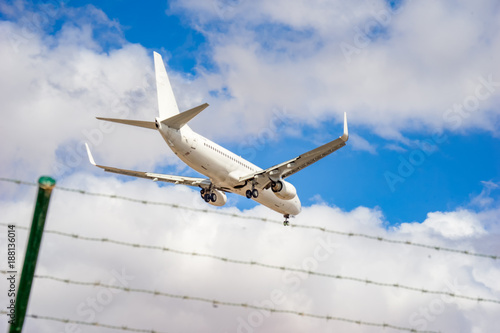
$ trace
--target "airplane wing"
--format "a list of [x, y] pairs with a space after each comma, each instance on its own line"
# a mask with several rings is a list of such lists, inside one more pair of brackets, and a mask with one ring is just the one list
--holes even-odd
[[344, 113], [344, 132], [342, 136], [332, 141], [312, 150], [292, 159], [269, 168], [265, 170], [258, 171], [243, 177], [238, 180], [241, 182], [245, 182], [251, 180], [255, 181], [256, 185], [263, 188], [270, 186], [271, 180], [283, 179], [299, 171], [323, 158], [346, 145], [348, 138], [348, 131], [346, 113]]
[[154, 181], [160, 181], [172, 183], [205, 188], [209, 188], [211, 184], [210, 179], [204, 178], [187, 177], [181, 176], [160, 174], [156, 173], [144, 172], [122, 169], [112, 167], [104, 166], [96, 164], [89, 147], [87, 143], [85, 143], [90, 163], [109, 172], [125, 175], [143, 178], [150, 179]]

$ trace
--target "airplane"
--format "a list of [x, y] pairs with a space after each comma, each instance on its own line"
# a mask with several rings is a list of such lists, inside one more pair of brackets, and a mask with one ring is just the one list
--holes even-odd
[[207, 177], [203, 178], [179, 176], [129, 170], [100, 165], [96, 163], [87, 143], [85, 143], [90, 163], [109, 172], [177, 184], [199, 187], [201, 196], [207, 203], [216, 206], [223, 206], [227, 201], [226, 193], [234, 193], [255, 201], [283, 215], [284, 219], [283, 225], [289, 225], [289, 217], [299, 214], [301, 210], [301, 204], [295, 187], [284, 179], [312, 164], [346, 145], [349, 138], [346, 113], [344, 113], [344, 130], [342, 136], [317, 148], [284, 162], [265, 169], [259, 167], [197, 133], [186, 124], [207, 107], [207, 102], [183, 112], [179, 111], [161, 55], [154, 51], [154, 60], [159, 116], [153, 121], [145, 121], [96, 117], [100, 120], [140, 127], [158, 131], [171, 149], [183, 162], [193, 169]]

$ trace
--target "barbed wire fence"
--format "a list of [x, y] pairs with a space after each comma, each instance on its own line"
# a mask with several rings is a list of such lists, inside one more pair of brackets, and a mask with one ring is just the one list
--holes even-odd
[[[203, 209], [171, 203], [145, 200], [127, 197], [114, 194], [99, 193], [91, 192], [79, 189], [75, 189], [57, 186], [55, 190], [78, 193], [84, 195], [108, 198], [138, 203], [146, 205], [155, 205], [164, 206], [176, 209], [189, 210], [195, 212], [208, 213], [248, 220], [256, 220], [262, 222], [282, 225], [283, 221], [254, 216], [248, 216], [240, 214], [226, 212], [219, 209], [203, 208]], [[496, 260], [500, 260], [500, 255], [478, 253], [467, 250], [455, 249], [434, 245], [426, 244], [404, 240], [389, 239], [381, 236], [335, 230], [320, 226], [315, 226], [295, 224], [290, 224], [289, 227], [293, 228], [297, 228], [318, 230], [322, 232], [327, 233], [350, 237], [356, 237], [394, 244], [417, 247], [438, 251], [454, 253], [471, 256], [486, 258]], [[21, 185], [33, 186], [37, 186], [37, 183], [13, 179], [5, 178], [0, 178], [0, 181], [9, 182]]]
[[[106, 243], [138, 249], [146, 249], [196, 257], [203, 257], [230, 263], [270, 269], [300, 273], [331, 279], [346, 280], [375, 286], [402, 289], [427, 294], [440, 295], [482, 303], [489, 303], [500, 304], [500, 300], [465, 295], [449, 292], [423, 289], [396, 283], [389, 283], [336, 274], [322, 273], [304, 269], [288, 267], [252, 261], [239, 260], [210, 254], [186, 251], [160, 246], [134, 243], [113, 239], [86, 236], [54, 230], [44, 230], [48, 234], [52, 234], [84, 241]], [[139, 293], [191, 301], [198, 301], [212, 304], [214, 306], [227, 306], [258, 310], [313, 318], [331, 321], [341, 321], [366, 326], [385, 328], [418, 333], [432, 332], [385, 323], [379, 323], [343, 317], [302, 312], [293, 310], [275, 308], [206, 298], [195, 296], [174, 294], [156, 290], [124, 287], [106, 284], [101, 282], [79, 281], [69, 278], [63, 278], [47, 275], [35, 275], [35, 279], [43, 279], [65, 284], [92, 287], [101, 287], [119, 290], [131, 293]], [[193, 208], [171, 203], [143, 200], [112, 194], [90, 192], [83, 190], [56, 186], [55, 190], [78, 193], [84, 195], [122, 200], [148, 205], [158, 205], [197, 212], [222, 215], [240, 219], [253, 220], [282, 225], [281, 221], [258, 217], [226, 212], [221, 210]], [[322, 232], [350, 237], [357, 237], [394, 244], [424, 248], [436, 251], [450, 252], [458, 254], [485, 258], [495, 260], [499, 259], [498, 255], [485, 254], [462, 250], [386, 238], [367, 234], [339, 231], [317, 226], [311, 226], [292, 224], [291, 228], [301, 228], [318, 230]], [[132, 332], [163, 333], [158, 330], [134, 328], [123, 325], [116, 325], [61, 318], [35, 314], [27, 314], [29, 318], [120, 330]], [[9, 182], [20, 185], [37, 186], [36, 183], [0, 177], [0, 181]], [[28, 230], [26, 226], [16, 225], [17, 229]], [[7, 274], [7, 271], [0, 270], [0, 274]], [[0, 314], [7, 314], [6, 310], [1, 310]], [[7, 222], [0, 225], [7, 226]]]
[[[67, 233], [54, 230], [45, 230], [44, 233], [49, 234], [53, 234], [74, 239], [86, 241], [106, 243], [140, 249], [144, 249], [155, 250], [173, 254], [208, 258], [228, 263], [266, 268], [276, 270], [300, 273], [304, 273], [310, 276], [315, 276], [333, 279], [351, 281], [369, 285], [407, 290], [425, 294], [431, 294], [448, 296], [453, 298], [469, 300], [481, 303], [483, 302], [500, 304], [500, 300], [456, 294], [451, 292], [431, 290], [409, 286], [403, 284], [382, 282], [345, 275], [324, 273], [304, 269], [268, 264], [255, 261], [241, 260], [204, 253], [200, 253], [191, 251], [184, 251], [163, 246], [132, 243], [108, 238], [90, 237], [72, 233]], [[16, 225], [17, 229], [28, 230], [28, 227]], [[7, 223], [0, 223], [3, 226], [7, 226]], [[0, 273], [6, 274], [6, 271], [0, 271]]]
[[[53, 321], [68, 324], [83, 325], [87, 326], [105, 328], [124, 331], [130, 332], [153, 333], [167, 333], [162, 331], [134, 328], [122, 325], [121, 326], [117, 325], [105, 324], [97, 322], [88, 322], [77, 320], [69, 319], [65, 319], [48, 316], [32, 314], [28, 314], [25, 316], [35, 319], [39, 319]], [[0, 309], [0, 314], [5, 315], [9, 312]]]
[[[322, 315], [292, 310], [271, 308], [271, 307], [253, 305], [248, 303], [242, 303], [230, 302], [194, 296], [174, 294], [153, 290], [117, 286], [103, 283], [99, 281], [78, 281], [43, 275], [35, 275], [36, 278], [50, 280], [68, 284], [84, 286], [99, 287], [124, 291], [130, 293], [139, 293], [178, 299], [189, 301], [198, 301], [208, 303], [214, 306], [227, 306], [266, 311], [273, 313], [289, 314], [303, 317], [307, 317], [330, 321], [341, 321], [365, 326], [369, 326], [393, 329], [403, 331], [419, 333], [437, 333], [436, 331], [418, 330], [411, 328], [394, 325], [386, 323], [377, 323], [341, 317], [326, 315]], [[119, 329], [136, 332], [158, 332], [153, 330], [147, 330], [135, 329], [124, 326], [117, 326], [97, 323], [97, 322], [90, 323], [66, 319], [61, 319], [30, 314], [28, 317], [54, 320], [69, 323], [84, 323], [86, 325]], [[3, 275], [5, 271], [0, 271]]]

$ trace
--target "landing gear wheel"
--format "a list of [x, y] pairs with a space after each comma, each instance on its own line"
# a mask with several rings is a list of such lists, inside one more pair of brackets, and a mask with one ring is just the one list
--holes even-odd
[[284, 226], [289, 226], [289, 220], [288, 222], [289, 216], [289, 214], [285, 214], [284, 217], [285, 219], [283, 223]]
[[249, 200], [252, 196], [253, 195], [251, 190], [247, 190], [246, 192], [246, 196]]
[[205, 190], [205, 189], [201, 189], [200, 193], [203, 200], [205, 197], [204, 198]]
[[217, 200], [217, 195], [215, 193], [211, 193], [210, 198], [210, 199], [212, 202], [216, 202]]
[[211, 197], [210, 193], [205, 193], [204, 196], [205, 203], [206, 201], [207, 203], [210, 202], [211, 198]]
[[252, 192], [252, 194], [253, 198], [257, 198], [259, 195], [259, 191], [257, 189], [253, 189]]

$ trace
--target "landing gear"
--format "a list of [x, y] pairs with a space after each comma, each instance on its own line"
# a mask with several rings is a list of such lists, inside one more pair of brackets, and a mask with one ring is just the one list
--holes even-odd
[[258, 190], [257, 189], [253, 189], [251, 190], [247, 190], [246, 193], [246, 197], [249, 199], [253, 197], [253, 198], [257, 198], [259, 194]]
[[209, 203], [210, 202], [215, 202], [217, 201], [217, 197], [216, 193], [212, 192], [208, 191], [210, 190], [201, 189], [200, 193], [202, 198], [203, 198], [205, 202]]
[[289, 214], [285, 214], [284, 217], [285, 219], [283, 223], [284, 226], [289, 226], [289, 220], [288, 222], [289, 216]]
[[208, 203], [209, 202], [210, 202], [212, 197], [210, 192], [208, 191], [210, 190], [201, 189], [200, 193], [203, 200]]

